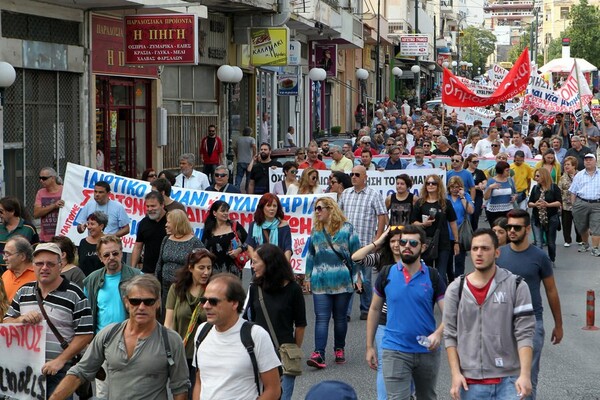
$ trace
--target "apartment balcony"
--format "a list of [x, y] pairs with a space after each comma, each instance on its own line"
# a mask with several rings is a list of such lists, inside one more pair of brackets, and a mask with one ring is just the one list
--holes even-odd
[[532, 11], [508, 11], [500, 12], [502, 11], [499, 11], [488, 14], [486, 14], [485, 18], [504, 19], [519, 19], [528, 17], [532, 17], [533, 15]]
[[452, 14], [454, 13], [453, 0], [441, 0], [440, 3], [440, 11], [442, 15], [447, 15]]

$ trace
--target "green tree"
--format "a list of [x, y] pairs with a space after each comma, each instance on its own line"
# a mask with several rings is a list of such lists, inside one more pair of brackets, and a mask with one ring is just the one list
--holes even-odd
[[[516, 61], [526, 47], [530, 47], [530, 55], [532, 50], [530, 45], [531, 39], [531, 26], [529, 23], [522, 32], [518, 43], [511, 48], [508, 55], [508, 60], [513, 63]], [[537, 63], [538, 67], [544, 65], [544, 58], [542, 52], [538, 51]]]
[[566, 32], [562, 32], [561, 37], [554, 39], [549, 43], [547, 51], [547, 60], [549, 61], [557, 58], [561, 58], [562, 56], [562, 39], [566, 36]]
[[495, 45], [497, 40], [495, 35], [489, 31], [475, 26], [470, 26], [463, 30], [463, 35], [460, 39], [460, 61], [472, 62], [473, 66], [473, 71], [477, 71], [478, 67], [484, 72], [487, 61], [487, 59], [495, 50]]
[[598, 43], [600, 43], [600, 9], [594, 5], [589, 5], [587, 0], [580, 0], [579, 4], [572, 6], [570, 12], [571, 24], [565, 32], [565, 37], [571, 38], [571, 57], [584, 58], [594, 65], [600, 65], [600, 52], [598, 52]]

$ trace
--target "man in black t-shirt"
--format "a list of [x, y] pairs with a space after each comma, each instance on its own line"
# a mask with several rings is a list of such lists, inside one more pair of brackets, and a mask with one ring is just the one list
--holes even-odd
[[142, 272], [147, 273], [154, 274], [160, 251], [162, 241], [166, 234], [165, 228], [166, 222], [166, 212], [164, 208], [164, 198], [160, 192], [152, 191], [145, 196], [146, 215], [140, 222], [137, 229], [136, 242], [133, 248], [131, 266], [137, 267], [143, 250], [143, 263]]
[[260, 150], [257, 160], [255, 162], [250, 175], [250, 182], [248, 188], [248, 194], [264, 194], [269, 192], [269, 168], [274, 167], [282, 167], [282, 164], [277, 161], [271, 160], [270, 156], [271, 154], [271, 146], [267, 143], [261, 143]]

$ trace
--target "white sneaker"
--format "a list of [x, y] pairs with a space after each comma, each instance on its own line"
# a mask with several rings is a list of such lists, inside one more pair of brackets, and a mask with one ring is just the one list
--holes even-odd
[[572, 245], [570, 243], [566, 243], [565, 241], [564, 246], [565, 247], [569, 247]]

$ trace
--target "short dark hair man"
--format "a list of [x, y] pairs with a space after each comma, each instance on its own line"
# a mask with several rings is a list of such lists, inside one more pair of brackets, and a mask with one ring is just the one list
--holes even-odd
[[158, 192], [163, 195], [164, 203], [164, 208], [167, 213], [175, 209], [179, 209], [185, 212], [186, 210], [184, 205], [179, 202], [174, 200], [170, 197], [172, 188], [171, 183], [165, 178], [156, 178], [151, 184], [152, 189]]
[[[37, 246], [33, 253], [36, 281], [25, 284], [18, 290], [4, 319], [3, 323], [14, 323], [37, 324], [45, 320], [36, 296], [39, 296], [49, 320], [57, 329], [62, 338], [58, 338], [49, 327], [46, 333], [46, 362], [42, 368], [42, 373], [46, 375], [47, 395], [52, 395], [58, 384], [72, 364], [72, 359], [80, 353], [89, 343], [93, 338], [92, 316], [88, 301], [83, 292], [79, 287], [61, 276], [61, 261], [62, 251], [56, 243], [42, 243]], [[60, 346], [63, 339], [69, 344], [65, 349]]]
[[94, 186], [94, 198], [89, 200], [77, 216], [75, 221], [78, 233], [83, 233], [86, 228], [86, 222], [89, 215], [96, 211], [101, 211], [108, 215], [108, 223], [104, 230], [105, 234], [113, 234], [120, 237], [127, 235], [130, 231], [130, 219], [125, 210], [122, 204], [109, 198], [111, 190], [110, 184], [104, 181], [98, 181]]
[[450, 393], [453, 400], [475, 400], [525, 398], [531, 393], [532, 387], [530, 375], [535, 322], [531, 297], [526, 282], [519, 282], [520, 278], [506, 270], [497, 266], [495, 260], [499, 253], [498, 240], [494, 232], [489, 229], [479, 229], [474, 233], [470, 251], [475, 271], [462, 278], [454, 280], [449, 286], [446, 292], [443, 314], [444, 338], [452, 380]]
[[[214, 399], [234, 398], [240, 400], [257, 400], [257, 388], [254, 379], [254, 370], [247, 350], [241, 342], [240, 331], [244, 321], [240, 316], [246, 296], [240, 280], [237, 276], [229, 273], [221, 273], [212, 276], [200, 301], [206, 313], [207, 320], [213, 327], [195, 351], [193, 363], [196, 368], [196, 381], [193, 391], [193, 398]], [[278, 369], [280, 363], [268, 332], [258, 325], [254, 325], [251, 330], [260, 379], [264, 387], [259, 399], [274, 400], [281, 398], [281, 387]], [[197, 330], [195, 342], [204, 325], [203, 323]]]
[[212, 124], [208, 126], [208, 134], [202, 138], [200, 145], [200, 154], [202, 158], [204, 168], [203, 172], [210, 178], [212, 175], [216, 166], [222, 163], [224, 148], [222, 140], [217, 134], [217, 129], [215, 125]]
[[533, 342], [533, 359], [531, 369], [532, 392], [531, 399], [535, 400], [536, 396], [541, 354], [544, 343], [544, 335], [543, 308], [540, 288], [543, 283], [554, 321], [554, 326], [551, 336], [551, 343], [556, 344], [561, 342], [563, 335], [563, 327], [560, 300], [553, 273], [552, 264], [547, 254], [541, 249], [529, 243], [529, 237], [531, 233], [531, 224], [530, 215], [526, 210], [515, 209], [508, 212], [508, 223], [506, 227], [509, 243], [501, 248], [496, 262], [500, 267], [505, 268], [513, 273], [523, 277], [528, 286], [532, 301], [535, 318], [535, 332]]
[[174, 400], [187, 400], [190, 383], [188, 368], [183, 343], [178, 333], [172, 330], [164, 328], [155, 318], [161, 306], [160, 284], [154, 276], [145, 273], [132, 279], [124, 285], [124, 295], [122, 300], [129, 311], [129, 318], [124, 322], [106, 327], [96, 336], [80, 362], [70, 369], [53, 396], [48, 400], [61, 400], [69, 397], [84, 380], [92, 381], [102, 365], [106, 365], [106, 381], [110, 391], [110, 399], [120, 399], [136, 398], [143, 399], [168, 399], [167, 386], [170, 390]]
[[137, 267], [143, 250], [143, 263], [142, 272], [154, 274], [157, 262], [159, 257], [162, 241], [166, 235], [165, 227], [166, 223], [166, 212], [164, 208], [164, 198], [162, 194], [156, 191], [152, 191], [145, 196], [146, 216], [142, 219], [138, 225], [136, 240], [132, 251], [131, 266]]
[[263, 143], [260, 145], [258, 158], [254, 163], [250, 176], [250, 181], [248, 187], [248, 194], [264, 194], [269, 192], [269, 168], [274, 167], [282, 167], [281, 163], [270, 158], [271, 152], [271, 145], [267, 143]]

